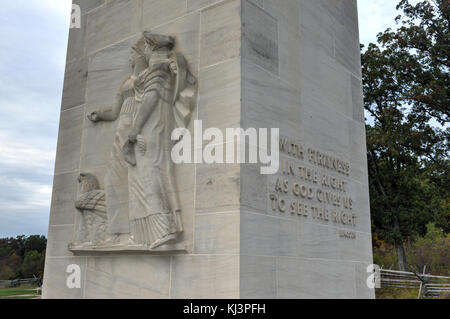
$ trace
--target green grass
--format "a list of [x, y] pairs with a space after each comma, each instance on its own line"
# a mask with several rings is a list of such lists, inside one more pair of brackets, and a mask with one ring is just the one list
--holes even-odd
[[[376, 299], [417, 299], [419, 290], [417, 289], [396, 288], [392, 287], [385, 287], [387, 288], [376, 289]], [[420, 299], [450, 299], [450, 295], [446, 295], [444, 294], [438, 297], [426, 297], [422, 295]]]
[[[31, 299], [31, 298], [39, 296], [36, 292], [36, 286], [19, 286], [21, 287], [13, 288], [8, 288], [0, 289], [0, 299]], [[20, 297], [23, 295], [33, 295], [31, 296], [26, 296]]]
[[376, 298], [379, 299], [417, 299], [419, 289], [411, 289], [399, 288], [387, 287], [380, 289], [376, 289]]

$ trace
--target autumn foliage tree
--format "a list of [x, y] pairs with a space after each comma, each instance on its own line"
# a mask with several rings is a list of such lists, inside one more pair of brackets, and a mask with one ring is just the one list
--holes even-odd
[[44, 236], [33, 235], [28, 237], [24, 236], [18, 236], [15, 238], [4, 238], [0, 239], [0, 280], [7, 280], [37, 277], [42, 277], [44, 268], [45, 256], [45, 252], [47, 240]]
[[388, 29], [378, 35], [378, 42], [362, 49], [363, 83], [367, 115], [367, 138], [372, 220], [373, 225], [378, 237], [393, 244], [397, 253], [399, 270], [408, 270], [404, 241], [425, 235], [427, 223], [433, 222], [447, 233], [449, 232], [450, 206], [449, 122], [450, 109], [449, 72], [450, 6], [448, 0], [427, 0], [412, 4], [407, 0], [401, 0], [397, 6], [401, 13], [396, 19], [398, 26], [397, 30]]

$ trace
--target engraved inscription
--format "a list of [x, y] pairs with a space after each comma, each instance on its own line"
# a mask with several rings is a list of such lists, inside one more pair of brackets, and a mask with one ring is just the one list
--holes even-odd
[[[357, 216], [354, 210], [354, 199], [350, 191], [350, 178], [351, 166], [349, 162], [334, 156], [307, 146], [290, 138], [281, 136], [279, 145], [281, 157], [279, 174], [273, 176], [269, 182], [269, 204], [271, 210], [280, 214], [289, 214], [323, 223], [330, 223], [338, 227], [355, 227], [357, 223]], [[356, 239], [356, 232], [340, 229], [338, 233], [340, 238]]]

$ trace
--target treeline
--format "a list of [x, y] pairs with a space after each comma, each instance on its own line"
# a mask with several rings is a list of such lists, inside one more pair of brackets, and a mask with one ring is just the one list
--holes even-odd
[[4, 238], [0, 239], [0, 280], [9, 280], [18, 279], [33, 278], [34, 276], [42, 278], [44, 269], [46, 244], [47, 244], [47, 240], [44, 236], [34, 235], [27, 237], [22, 235], [15, 238]]
[[[407, 262], [410, 268], [421, 274], [426, 265], [426, 273], [441, 276], [450, 276], [450, 234], [443, 232], [441, 228], [437, 227], [434, 223], [430, 223], [426, 226], [427, 230], [424, 236], [405, 242], [405, 250]], [[393, 245], [381, 239], [374, 232], [374, 263], [386, 269], [397, 269], [398, 258]]]
[[366, 118], [369, 179], [373, 237], [393, 246], [396, 253], [396, 269], [407, 271], [416, 254], [429, 254], [434, 242], [423, 239], [422, 248], [416, 252], [411, 244], [421, 238], [428, 238], [427, 224], [433, 223], [442, 234], [450, 233], [450, 50], [450, 2], [446, 0], [424, 0], [420, 1], [400, 0], [397, 6], [399, 13], [395, 20], [396, 27], [379, 33], [376, 44], [372, 43], [362, 49], [362, 73]]

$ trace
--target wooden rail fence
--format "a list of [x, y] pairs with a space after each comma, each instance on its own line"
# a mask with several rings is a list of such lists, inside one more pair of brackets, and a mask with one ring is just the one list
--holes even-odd
[[442, 295], [450, 295], [450, 277], [442, 276], [435, 276], [425, 273], [426, 267], [424, 267], [423, 273], [419, 274], [415, 272], [407, 272], [383, 269], [380, 270], [380, 281], [379, 281], [381, 288], [387, 287], [391, 287], [413, 289], [419, 289], [418, 298], [427, 297], [438, 297]]

